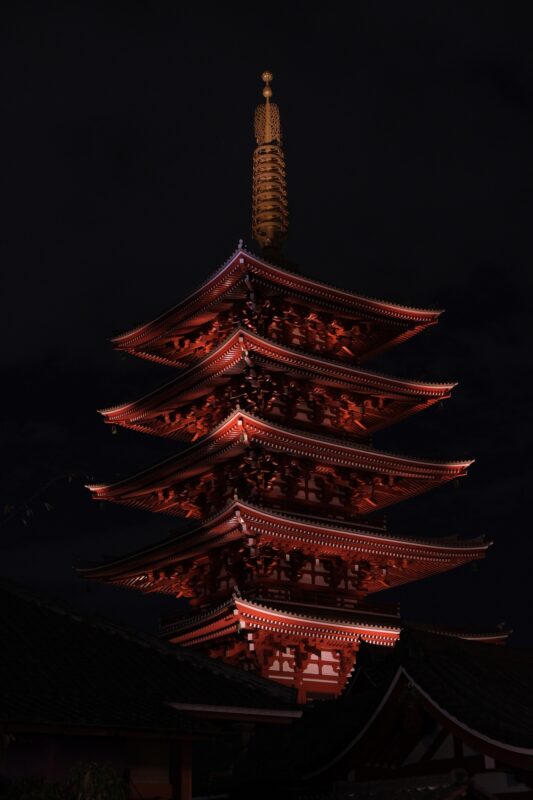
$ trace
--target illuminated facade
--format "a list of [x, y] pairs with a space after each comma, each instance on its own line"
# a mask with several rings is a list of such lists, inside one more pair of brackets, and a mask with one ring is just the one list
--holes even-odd
[[371, 434], [449, 397], [454, 385], [403, 380], [374, 373], [361, 366], [371, 357], [409, 339], [439, 321], [439, 312], [372, 300], [304, 277], [286, 266], [279, 249], [289, 227], [279, 109], [271, 102], [270, 73], [263, 73], [265, 102], [256, 109], [253, 190], [253, 233], [263, 250], [259, 258], [240, 245], [228, 261], [192, 295], [158, 318], [114, 339], [119, 350], [179, 369], [176, 379], [142, 398], [102, 412], [106, 422], [188, 443], [176, 456], [116, 484], [89, 486], [96, 499], [189, 519], [188, 527], [159, 545], [108, 564], [82, 571], [83, 576], [149, 592], [162, 592], [189, 600], [189, 612], [163, 624], [163, 634], [169, 641], [188, 646], [298, 689], [299, 700], [338, 695], [353, 669], [360, 641], [390, 646], [397, 641], [402, 625], [396, 609], [375, 608], [368, 595], [450, 569], [485, 556], [489, 544], [482, 540], [419, 539], [394, 536], [372, 513], [465, 475], [471, 461], [435, 462], [381, 452], [371, 447]]

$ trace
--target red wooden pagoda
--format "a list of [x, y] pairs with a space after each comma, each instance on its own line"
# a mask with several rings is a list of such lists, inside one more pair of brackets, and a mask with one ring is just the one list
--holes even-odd
[[371, 446], [372, 433], [449, 397], [454, 385], [402, 380], [366, 371], [360, 363], [437, 323], [439, 312], [372, 300], [304, 277], [286, 265], [279, 249], [288, 229], [285, 171], [278, 106], [271, 102], [270, 73], [263, 73], [265, 101], [255, 112], [253, 232], [264, 253], [258, 258], [240, 245], [230, 259], [192, 295], [158, 318], [114, 339], [117, 349], [181, 369], [176, 379], [142, 398], [102, 412], [106, 422], [190, 443], [173, 458], [118, 483], [89, 486], [95, 498], [189, 519], [189, 527], [159, 545], [96, 568], [82, 570], [83, 576], [149, 592], [162, 592], [189, 599], [190, 610], [163, 625], [163, 635], [172, 642], [190, 646], [298, 689], [300, 700], [339, 694], [353, 668], [360, 641], [389, 646], [395, 643], [402, 627], [397, 611], [369, 606], [367, 595], [483, 558], [489, 545], [480, 539], [413, 539], [388, 533], [382, 524], [367, 520], [369, 514], [466, 474], [470, 461], [435, 462], [380, 452]]

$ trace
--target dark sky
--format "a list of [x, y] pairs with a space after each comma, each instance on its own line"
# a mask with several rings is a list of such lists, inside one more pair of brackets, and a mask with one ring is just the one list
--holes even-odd
[[291, 232], [286, 254], [309, 275], [358, 292], [409, 304], [447, 308], [440, 325], [370, 365], [400, 376], [460, 381], [452, 400], [380, 435], [378, 447], [437, 458], [476, 457], [468, 479], [390, 509], [389, 528], [413, 536], [487, 534], [495, 543], [486, 562], [380, 596], [384, 601], [400, 598], [405, 617], [454, 625], [507, 623], [515, 629], [514, 643], [533, 645], [533, 546], [530, 518], [533, 443], [532, 382], [533, 51], [526, 3], [352, 2], [325, 3], [315, 12], [313, 4], [41, 3], [3, 4], [0, 25], [2, 246], [2, 482], [1, 573], [51, 594], [148, 628], [156, 626], [160, 600], [78, 581], [72, 565], [86, 559], [99, 560], [160, 539], [177, 524], [171, 519], [91, 503], [83, 485], [89, 477], [104, 481], [128, 474], [173, 452], [173, 445], [136, 434], [111, 434], [94, 410], [135, 397], [171, 378], [171, 371], [116, 355], [107, 340], [116, 332], [149, 319], [175, 303], [226, 260], [242, 236], [249, 246], [253, 108], [261, 98], [261, 70], [274, 70], [274, 98], [280, 103], [288, 168]]

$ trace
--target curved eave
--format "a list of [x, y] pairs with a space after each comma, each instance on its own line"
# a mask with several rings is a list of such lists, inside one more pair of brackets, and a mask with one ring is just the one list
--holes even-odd
[[[282, 623], [289, 621], [296, 625], [309, 623], [313, 625], [328, 627], [348, 633], [352, 632], [356, 627], [368, 634], [385, 635], [389, 634], [396, 639], [402, 630], [399, 625], [369, 623], [357, 620], [358, 612], [354, 611], [354, 623], [347, 623], [345, 618], [335, 616], [335, 610], [331, 608], [331, 615], [320, 617], [311, 613], [307, 614], [299, 612], [295, 613], [277, 608], [273, 605], [267, 605], [256, 601], [252, 602], [238, 597], [234, 602], [238, 610], [253, 617], [262, 617], [267, 621], [271, 619], [278, 620]], [[364, 611], [359, 616], [364, 618]], [[308, 610], [312, 611], [312, 607]]]
[[410, 685], [419, 692], [422, 697], [437, 711], [439, 715], [448, 721], [456, 728], [463, 731], [466, 736], [480, 743], [480, 748], [483, 753], [487, 745], [492, 751], [493, 747], [497, 758], [498, 754], [504, 763], [509, 761], [521, 765], [525, 762], [530, 768], [533, 757], [533, 746], [525, 747], [516, 745], [487, 735], [481, 731], [469, 725], [465, 720], [461, 719], [453, 714], [434, 698], [431, 690], [426, 690], [407, 670], [402, 667], [403, 672]]
[[170, 321], [175, 322], [214, 302], [249, 270], [280, 285], [281, 288], [293, 290], [332, 305], [383, 319], [388, 321], [424, 327], [436, 323], [442, 311], [405, 306], [371, 298], [338, 289], [327, 284], [291, 272], [253, 255], [240, 247], [216, 273], [187, 298], [150, 322], [135, 327], [111, 340], [120, 349], [136, 347], [158, 336], [163, 326], [167, 325]]
[[165, 460], [128, 478], [112, 484], [90, 484], [85, 487], [97, 496], [106, 495], [110, 497], [118, 491], [139, 482], [146, 488], [150, 485], [150, 479], [157, 475], [162, 478], [181, 472], [195, 463], [209, 460], [218, 452], [234, 445], [240, 440], [244, 447], [249, 439], [261, 441], [271, 450], [282, 451], [287, 447], [306, 457], [317, 459], [333, 466], [347, 467], [362, 470], [388, 473], [402, 477], [412, 476], [424, 480], [444, 481], [464, 476], [473, 459], [441, 462], [424, 460], [382, 452], [359, 444], [345, 443], [333, 438], [289, 429], [242, 411], [235, 411], [211, 432], [180, 454]]
[[383, 533], [373, 533], [354, 526], [345, 525], [307, 522], [279, 512], [259, 508], [238, 500], [200, 525], [150, 547], [129, 554], [113, 561], [77, 570], [80, 575], [87, 578], [106, 579], [133, 577], [141, 571], [163, 569], [170, 564], [195, 554], [243, 537], [248, 530], [260, 538], [287, 540], [310, 547], [319, 547], [333, 551], [359, 552], [382, 557], [398, 557], [420, 562], [431, 562], [434, 571], [441, 571], [484, 557], [492, 543], [476, 539], [462, 541], [455, 539], [425, 539], [410, 538]]
[[[336, 531], [342, 534], [356, 534], [364, 537], [369, 540], [412, 543], [414, 545], [432, 548], [437, 546], [445, 549], [461, 547], [461, 541], [454, 536], [434, 538], [396, 537], [385, 531], [379, 530], [372, 526], [344, 523], [337, 520], [326, 520], [284, 512], [242, 501], [238, 501], [232, 504], [231, 508], [240, 512], [240, 516], [247, 520], [259, 518], [276, 521], [281, 528], [290, 527], [297, 529], [325, 532], [323, 531]], [[491, 547], [493, 542], [486, 540], [482, 537], [477, 537], [464, 541], [465, 545], [481, 549]], [[209, 524], [208, 520], [203, 524]]]
[[432, 632], [441, 635], [451, 636], [457, 638], [467, 641], [483, 643], [501, 644], [505, 644], [513, 632], [512, 629], [501, 631], [475, 632], [451, 631], [434, 629]]
[[432, 707], [443, 722], [450, 724], [459, 734], [461, 738], [465, 737], [479, 752], [483, 753], [488, 751], [505, 764], [510, 762], [522, 766], [530, 766], [533, 755], [533, 747], [523, 747], [488, 736], [480, 730], [470, 726], [463, 720], [454, 715], [441, 703], [434, 698], [432, 692], [427, 690], [411, 675], [410, 671], [403, 666], [399, 666], [381, 700], [369, 718], [361, 728], [336, 755], [303, 776], [304, 780], [310, 780], [324, 773], [340, 762], [361, 743], [367, 735], [374, 736], [380, 719], [386, 712], [388, 706], [393, 706], [397, 701], [397, 691], [401, 686], [408, 687], [412, 691], [418, 692], [428, 705]]
[[125, 419], [139, 420], [157, 405], [158, 399], [161, 403], [190, 389], [198, 384], [217, 377], [233, 367], [245, 357], [243, 351], [254, 353], [258, 356], [292, 369], [296, 372], [318, 374], [323, 381], [332, 384], [340, 384], [353, 390], [382, 392], [424, 402], [437, 402], [448, 397], [457, 384], [453, 382], [443, 383], [433, 383], [397, 378], [349, 366], [342, 362], [313, 356], [262, 337], [239, 326], [220, 346], [198, 363], [186, 370], [183, 374], [137, 400], [99, 410], [108, 422], [120, 422]]
[[162, 626], [162, 634], [172, 641], [194, 646], [235, 631], [239, 622], [246, 623], [272, 630], [294, 631], [301, 635], [305, 635], [356, 643], [361, 639], [376, 644], [393, 645], [398, 640], [401, 630], [398, 624], [379, 624], [379, 614], [373, 621], [365, 620], [365, 614], [354, 612], [352, 621], [334, 616], [335, 609], [329, 609], [329, 613], [323, 616], [292, 612], [246, 600], [235, 594], [231, 599], [215, 609], [190, 615], [183, 619]]

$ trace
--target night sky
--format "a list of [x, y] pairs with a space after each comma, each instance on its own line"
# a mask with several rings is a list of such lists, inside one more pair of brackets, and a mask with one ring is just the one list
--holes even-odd
[[351, 19], [345, 3], [291, 4], [16, 3], [0, 11], [2, 250], [1, 574], [45, 593], [155, 632], [160, 611], [173, 611], [178, 603], [79, 581], [73, 565], [121, 554], [165, 537], [179, 521], [92, 502], [83, 483], [124, 477], [175, 452], [175, 444], [105, 426], [95, 409], [133, 399], [173, 377], [173, 371], [115, 353], [108, 338], [176, 304], [229, 257], [241, 237], [252, 250], [250, 211], [253, 107], [261, 100], [261, 71], [274, 71], [273, 92], [281, 110], [288, 172], [291, 228], [285, 254], [306, 274], [356, 292], [408, 304], [447, 309], [439, 325], [367, 365], [402, 377], [460, 381], [452, 399], [375, 437], [377, 447], [432, 458], [476, 457], [468, 478], [389, 509], [389, 529], [413, 536], [484, 534], [495, 542], [487, 561], [371, 598], [401, 601], [405, 618], [458, 626], [512, 626], [514, 644], [533, 646], [533, 545], [529, 514], [533, 472], [532, 379], [533, 53], [525, 3], [353, 2]]

